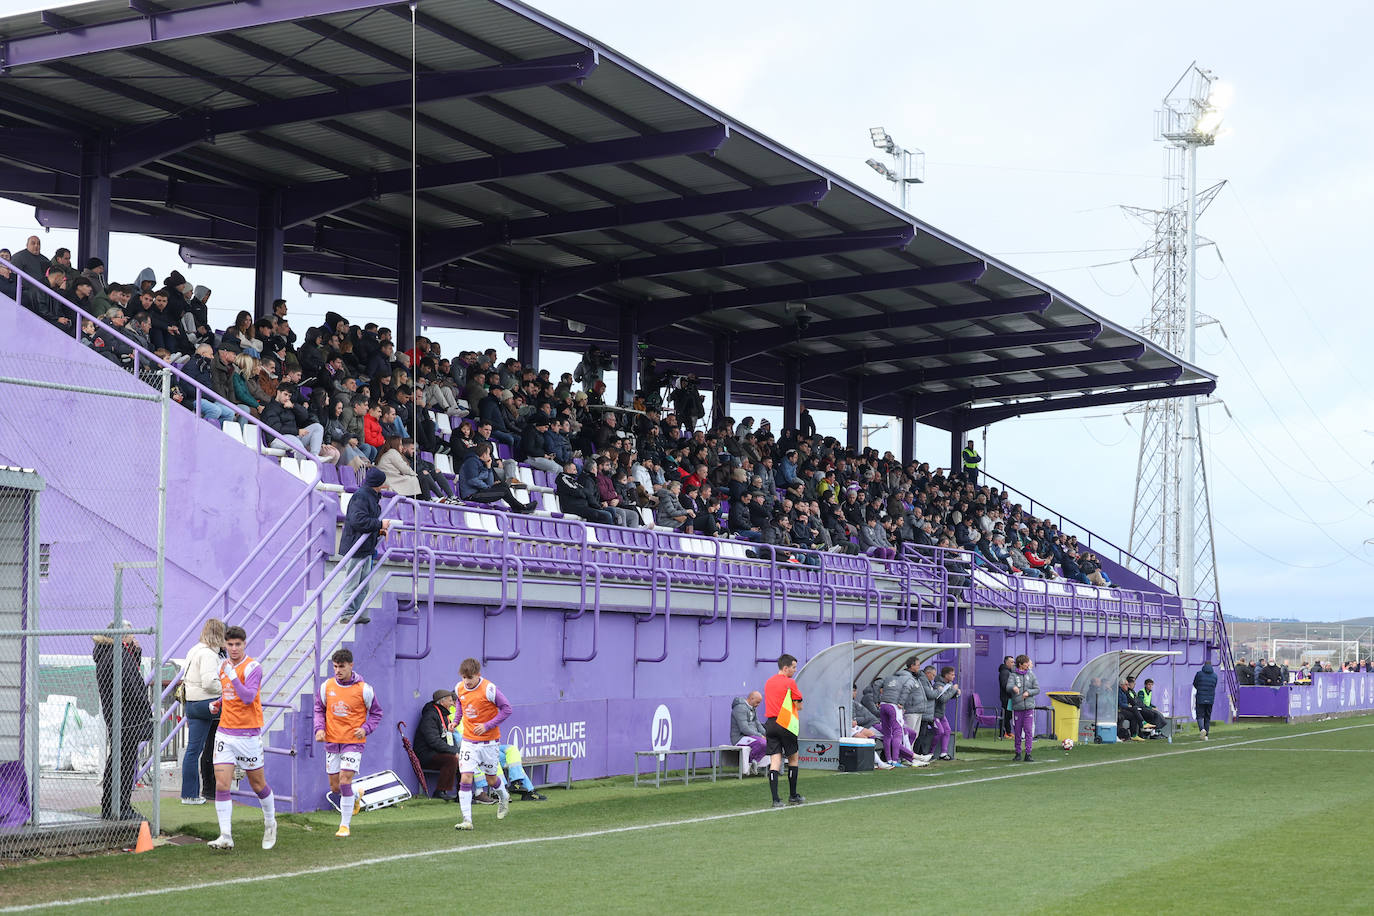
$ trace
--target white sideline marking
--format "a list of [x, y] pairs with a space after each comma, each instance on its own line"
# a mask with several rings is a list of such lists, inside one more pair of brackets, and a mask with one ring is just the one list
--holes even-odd
[[1250, 745], [1374, 727], [1374, 722], [1295, 734], [1252, 739], [1224, 744], [1219, 743], [1152, 754], [1061, 766], [1046, 769], [1017, 767], [1015, 772], [944, 783], [934, 783], [810, 802], [799, 808], [772, 809], [767, 808], [541, 837], [531, 837], [388, 855], [273, 874], [264, 874], [192, 884], [22, 905], [0, 908], [0, 913], [21, 912], [61, 906], [83, 905], [219, 888], [278, 879], [289, 879], [427, 857], [440, 854], [472, 852], [507, 847], [581, 839], [691, 825], [752, 816], [781, 814], [786, 811], [942, 789], [1105, 766], [1154, 760], [1186, 754], [1228, 750]]
[[1324, 748], [1243, 748], [1238, 745], [1229, 745], [1217, 749], [1240, 749], [1252, 751], [1271, 752], [1321, 753], [1347, 753], [1374, 754], [1374, 749], [1346, 749]]

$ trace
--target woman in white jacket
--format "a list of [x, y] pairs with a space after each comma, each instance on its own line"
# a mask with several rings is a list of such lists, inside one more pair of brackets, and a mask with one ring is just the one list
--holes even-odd
[[198, 805], [207, 802], [201, 787], [208, 791], [215, 785], [210, 750], [213, 746], [218, 719], [210, 710], [210, 703], [221, 696], [219, 671], [225, 644], [225, 623], [221, 620], [210, 617], [203, 626], [199, 641], [188, 654], [183, 675], [188, 736], [182, 767], [181, 804]]

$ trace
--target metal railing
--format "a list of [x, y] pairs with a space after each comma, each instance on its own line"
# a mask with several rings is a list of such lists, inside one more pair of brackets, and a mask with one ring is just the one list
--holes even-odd
[[1058, 529], [1063, 531], [1066, 524], [1072, 526], [1084, 545], [1089, 549], [1100, 554], [1104, 549], [1115, 553], [1116, 562], [1130, 571], [1142, 574], [1149, 582], [1178, 594], [1177, 580], [1111, 541], [1095, 533], [1085, 525], [1065, 516], [1013, 486], [984, 471], [980, 471], [980, 476], [995, 484], [1005, 493], [1014, 493], [1028, 504], [1027, 510], [1033, 517], [1054, 520]]

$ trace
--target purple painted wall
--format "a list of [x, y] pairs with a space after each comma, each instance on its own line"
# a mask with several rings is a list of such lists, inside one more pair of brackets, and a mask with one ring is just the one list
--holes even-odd
[[[28, 387], [5, 386], [0, 402], [0, 463], [35, 468], [48, 484], [41, 498], [41, 540], [52, 545], [49, 575], [42, 583], [43, 626], [107, 624], [108, 610], [91, 611], [92, 601], [107, 609], [112, 599], [113, 562], [153, 560], [156, 546], [159, 410], [158, 404]], [[170, 413], [168, 525], [165, 632], [169, 640], [191, 624], [205, 604], [305, 486], [274, 463], [230, 441], [218, 428], [174, 404]], [[9, 300], [0, 297], [0, 358], [5, 374], [123, 391], [148, 392], [152, 389]], [[138, 626], [151, 625], [152, 572], [125, 576], [126, 616]], [[45, 639], [43, 652], [89, 652], [89, 637], [76, 637], [67, 646]]]
[[1239, 687], [1239, 715], [1282, 718], [1289, 721], [1326, 716], [1341, 715], [1374, 710], [1374, 673], [1356, 673], [1333, 672], [1314, 675], [1312, 685], [1287, 685], [1280, 687]]

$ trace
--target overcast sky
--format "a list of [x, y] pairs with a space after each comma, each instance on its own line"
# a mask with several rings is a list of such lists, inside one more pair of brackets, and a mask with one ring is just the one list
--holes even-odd
[[[1366, 392], [1370, 306], [1347, 273], [1366, 261], [1374, 184], [1367, 157], [1374, 131], [1368, 100], [1374, 66], [1365, 46], [1374, 18], [1367, 4], [1325, 2], [1319, 15], [1294, 15], [1292, 5], [1158, 2], [1142, 8], [1096, 3], [894, 4], [696, 0], [689, 4], [633, 4], [608, 0], [540, 0], [534, 4], [820, 164], [885, 195], [889, 187], [867, 168], [869, 127], [883, 125], [900, 143], [925, 150], [927, 183], [910, 197], [913, 214], [1057, 287], [1110, 320], [1136, 328], [1149, 310], [1149, 262], [1129, 262], [1150, 231], [1123, 215], [1118, 205], [1158, 206], [1162, 199], [1162, 147], [1153, 140], [1153, 110], [1191, 60], [1213, 70], [1235, 90], [1225, 121], [1231, 134], [1198, 155], [1203, 185], [1228, 181], [1199, 226], [1216, 243], [1199, 257], [1198, 308], [1219, 322], [1199, 332], [1197, 362], [1220, 376], [1216, 405], [1203, 409], [1223, 603], [1230, 615], [1336, 619], [1369, 615], [1374, 577], [1374, 522], [1367, 503], [1374, 495], [1374, 421]], [[984, 462], [989, 471], [1115, 542], [1127, 544], [1139, 443], [1140, 418], [1114, 408], [1006, 421], [989, 429]], [[164, 274], [177, 263], [174, 246], [116, 236], [110, 261], [115, 278], [129, 278], [146, 263]], [[245, 271], [182, 267], [192, 282], [214, 286], [221, 313], [251, 305], [251, 285]], [[386, 307], [357, 300], [306, 299], [292, 276], [286, 284], [295, 322], [333, 307], [358, 320], [385, 317]], [[34, 224], [31, 210], [0, 202], [4, 241], [16, 245]], [[947, 434], [922, 427], [919, 456], [939, 465], [947, 461]], [[495, 335], [438, 334], [448, 350], [500, 344]], [[822, 431], [842, 436], [842, 416], [820, 414]], [[543, 363], [558, 372], [572, 367], [570, 356], [550, 353]], [[72, 244], [72, 233], [52, 232], [43, 250]], [[896, 448], [880, 431], [871, 444]]]

